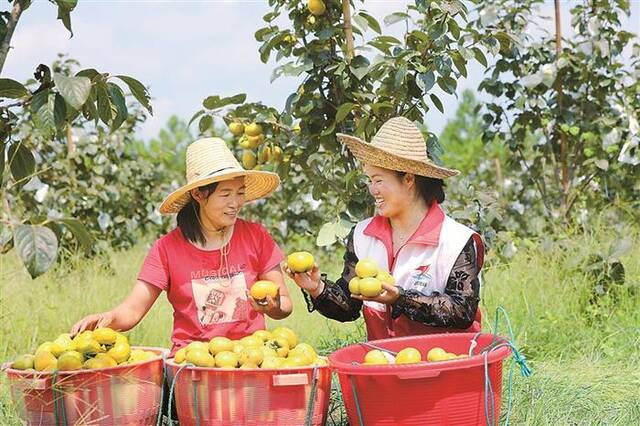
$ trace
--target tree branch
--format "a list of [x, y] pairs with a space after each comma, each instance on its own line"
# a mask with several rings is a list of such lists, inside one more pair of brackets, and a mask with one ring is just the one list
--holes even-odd
[[6, 26], [6, 33], [0, 44], [0, 73], [1, 75], [10, 47], [10, 43], [19, 19], [23, 11], [29, 7], [29, 0], [15, 0]]

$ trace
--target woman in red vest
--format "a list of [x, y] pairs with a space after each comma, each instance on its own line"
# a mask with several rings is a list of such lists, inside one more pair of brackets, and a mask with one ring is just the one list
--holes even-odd
[[[439, 205], [445, 200], [443, 179], [460, 172], [435, 165], [427, 156], [426, 144], [421, 132], [412, 122], [402, 116], [386, 121], [370, 144], [350, 135], [338, 134], [338, 138], [345, 143], [356, 158], [360, 161], [369, 180], [369, 191], [374, 198], [378, 215], [357, 223], [348, 237], [342, 276], [334, 283], [320, 273], [317, 265], [308, 273], [287, 273], [305, 293], [309, 311], [317, 310], [325, 316], [340, 321], [351, 321], [357, 319], [362, 311], [366, 323], [369, 340], [420, 334], [456, 331], [480, 331], [479, 303], [480, 273], [483, 262], [484, 247], [481, 238], [476, 232], [446, 216]], [[380, 269], [391, 274], [396, 285], [383, 283], [383, 291], [379, 296], [371, 298], [350, 294], [348, 282], [356, 276], [356, 266], [361, 259], [373, 260]]]

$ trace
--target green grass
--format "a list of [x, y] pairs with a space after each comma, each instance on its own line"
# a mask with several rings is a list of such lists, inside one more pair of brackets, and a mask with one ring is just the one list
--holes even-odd
[[[626, 282], [618, 302], [607, 296], [596, 307], [589, 304], [591, 288], [581, 261], [587, 254], [602, 251], [619, 238], [610, 228], [601, 225], [597, 231], [567, 237], [549, 246], [532, 241], [526, 244], [508, 264], [492, 262], [485, 268], [482, 305], [486, 330], [491, 327], [496, 306], [501, 305], [508, 311], [516, 334], [516, 340], [535, 371], [530, 380], [516, 376], [514, 383], [514, 402], [511, 424], [544, 425], [580, 425], [584, 424], [629, 425], [640, 419], [640, 404], [637, 394], [640, 383], [640, 314], [638, 294], [630, 297], [626, 289], [640, 285], [640, 247], [636, 244], [622, 259], [626, 269]], [[31, 351], [41, 342], [52, 338], [66, 330], [83, 315], [108, 309], [124, 297], [134, 281], [146, 251], [143, 244], [129, 251], [111, 254], [111, 268], [104, 268], [104, 262], [97, 260], [73, 261], [35, 280], [30, 279], [13, 254], [0, 257], [0, 284], [1, 322], [0, 361], [10, 360], [18, 354]], [[269, 321], [270, 326], [283, 323], [297, 331], [303, 340], [321, 348], [335, 348], [364, 336], [362, 321], [344, 324], [328, 320], [316, 313], [309, 314], [299, 290], [289, 281], [288, 285], [294, 302], [294, 313], [283, 322]], [[131, 342], [168, 347], [171, 328], [171, 308], [163, 295], [140, 325], [129, 334]], [[7, 385], [0, 386], [0, 424], [19, 424], [9, 398]], [[322, 265], [333, 265], [327, 272], [333, 277], [339, 273], [341, 254], [337, 253], [330, 259], [326, 254], [320, 255]], [[625, 229], [625, 234], [635, 241], [640, 241], [640, 227]]]

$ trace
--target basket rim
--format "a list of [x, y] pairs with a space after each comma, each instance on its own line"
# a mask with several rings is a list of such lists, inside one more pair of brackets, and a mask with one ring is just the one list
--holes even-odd
[[[149, 346], [131, 346], [131, 349], [137, 349], [153, 351], [160, 355], [160, 358], [155, 358], [133, 364], [124, 365], [120, 365], [98, 369], [61, 370], [56, 371], [57, 377], [66, 377], [85, 374], [90, 374], [119, 371], [123, 371], [127, 369], [136, 368], [151, 363], [160, 361], [162, 363], [162, 354], [170, 352], [166, 348]], [[7, 375], [11, 374], [15, 376], [19, 376], [23, 379], [43, 379], [53, 377], [54, 372], [49, 370], [45, 371], [29, 370], [21, 370], [10, 368], [11, 362], [7, 362], [2, 365], [2, 369]]]
[[[350, 345], [346, 346], [333, 352], [329, 355], [329, 361], [333, 369], [339, 374], [389, 376], [422, 371], [442, 372], [484, 366], [484, 357], [478, 354], [471, 357], [434, 362], [422, 361], [420, 363], [399, 365], [395, 364], [386, 364], [371, 366], [347, 363], [336, 359], [336, 354], [354, 347], [361, 347], [360, 343]], [[368, 343], [374, 344], [384, 347], [385, 343], [392, 342], [413, 341], [417, 338], [426, 339], [448, 337], [468, 337], [470, 341], [476, 335], [487, 338], [505, 338], [501, 336], [488, 333], [439, 333], [435, 334], [431, 334], [397, 337], [399, 338], [389, 338], [370, 341]], [[493, 364], [504, 359], [511, 353], [511, 349], [507, 347], [502, 347], [489, 353], [488, 360], [489, 365]]]

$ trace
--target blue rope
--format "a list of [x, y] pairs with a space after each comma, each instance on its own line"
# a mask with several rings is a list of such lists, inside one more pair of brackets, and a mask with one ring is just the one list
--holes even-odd
[[[485, 382], [484, 386], [485, 394], [485, 399], [484, 403], [485, 409], [485, 418], [487, 425], [496, 425], [495, 412], [495, 403], [494, 394], [489, 375], [489, 370], [488, 357], [491, 352], [500, 348], [506, 347], [510, 348], [514, 359], [515, 363], [519, 365], [521, 375], [527, 378], [531, 376], [532, 371], [526, 362], [526, 357], [519, 352], [514, 343], [515, 340], [513, 331], [508, 314], [502, 306], [497, 306], [496, 311], [492, 342], [481, 351], [484, 355], [484, 376]], [[505, 417], [505, 426], [508, 426], [512, 407], [513, 373], [516, 365], [512, 363], [509, 371], [507, 388], [508, 396], [507, 409]], [[509, 335], [509, 340], [498, 337], [499, 314], [502, 313], [506, 322]], [[476, 341], [481, 333], [477, 333], [472, 340], [472, 344], [469, 351], [469, 355], [472, 356]], [[491, 401], [491, 406], [489, 409], [489, 398]]]
[[180, 367], [174, 376], [172, 381], [171, 383], [169, 395], [169, 401], [168, 420], [169, 426], [173, 426], [172, 420], [171, 405], [173, 398], [175, 384], [180, 373], [186, 368], [195, 365], [190, 363], [186, 363]]
[[314, 364], [313, 368], [312, 379], [312, 385], [308, 402], [307, 406], [307, 410], [305, 422], [305, 426], [311, 426], [313, 422], [313, 418], [315, 405], [315, 398], [317, 389], [318, 373], [318, 366]]

